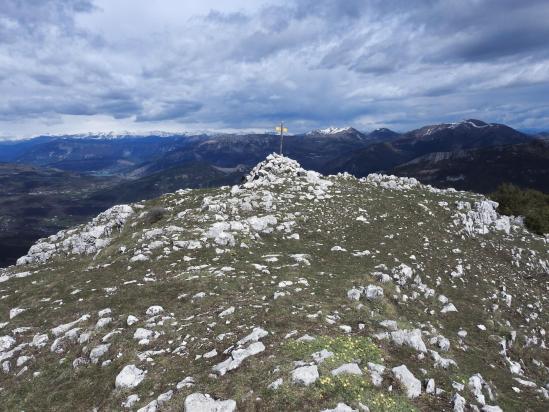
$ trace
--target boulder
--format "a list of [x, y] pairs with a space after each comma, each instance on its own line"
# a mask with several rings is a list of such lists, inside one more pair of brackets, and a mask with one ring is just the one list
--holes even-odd
[[200, 393], [194, 393], [185, 397], [184, 406], [184, 412], [232, 412], [236, 410], [236, 402], [233, 400], [216, 400], [207, 395]]
[[421, 390], [422, 386], [420, 381], [411, 373], [405, 365], [402, 365], [391, 369], [396, 378], [404, 388], [406, 392], [407, 398], [416, 398], [421, 394]]
[[319, 378], [319, 374], [318, 369], [316, 365], [310, 366], [303, 366], [296, 369], [292, 372], [292, 379], [293, 383], [308, 386], [315, 382]]
[[391, 338], [394, 343], [400, 346], [408, 346], [420, 352], [427, 352], [426, 346], [422, 339], [422, 335], [421, 330], [417, 329], [412, 330], [400, 330], [391, 332]]
[[337, 368], [332, 370], [331, 374], [335, 376], [343, 374], [363, 375], [362, 374], [362, 372], [358, 364], [354, 363], [346, 363], [348, 364], [344, 364]]
[[119, 389], [130, 389], [135, 387], [139, 385], [145, 376], [146, 372], [136, 367], [136, 366], [132, 364], [130, 365], [126, 365], [122, 370], [117, 376], [115, 382], [115, 387]]
[[384, 294], [383, 290], [384, 289], [380, 287], [375, 285], [368, 285], [365, 290], [364, 293], [367, 299], [370, 300], [376, 300], [382, 298]]
[[346, 404], [341, 402], [337, 404], [337, 406], [333, 409], [327, 409], [320, 411], [323, 412], [357, 412], [357, 410], [352, 408]]
[[452, 400], [453, 410], [455, 412], [464, 412], [466, 405], [466, 399], [459, 394], [457, 393], [453, 396]]

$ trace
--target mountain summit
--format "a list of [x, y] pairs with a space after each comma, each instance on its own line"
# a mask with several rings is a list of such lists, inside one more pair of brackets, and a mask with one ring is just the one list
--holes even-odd
[[239, 185], [210, 189], [181, 190], [147, 201], [112, 207], [88, 223], [40, 240], [15, 266], [0, 270], [2, 293], [0, 323], [0, 402], [6, 410], [178, 410], [193, 411], [369, 410], [373, 411], [434, 410], [546, 410], [549, 404], [546, 338], [549, 260], [547, 239], [527, 232], [519, 218], [500, 217], [494, 208], [498, 205], [477, 194], [426, 187], [414, 179], [374, 174], [358, 179], [348, 174], [325, 176], [302, 168], [296, 161], [273, 153], [251, 170]]

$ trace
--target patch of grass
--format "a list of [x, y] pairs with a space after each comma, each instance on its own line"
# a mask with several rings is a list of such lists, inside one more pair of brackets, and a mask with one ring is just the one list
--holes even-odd
[[405, 397], [389, 395], [382, 392], [377, 392], [370, 397], [366, 402], [369, 407], [371, 411], [390, 412], [412, 412], [419, 410], [411, 404]]
[[343, 363], [352, 362], [352, 361], [364, 364], [368, 362], [380, 362], [382, 353], [378, 346], [373, 343], [370, 338], [366, 337], [348, 336], [338, 336], [334, 337], [324, 336], [320, 336], [311, 341], [302, 341], [292, 340], [288, 341], [285, 348], [294, 359], [302, 359], [310, 357], [312, 353], [325, 349], [335, 354], [324, 361], [322, 365], [331, 366], [338, 366]]
[[155, 206], [148, 211], [145, 217], [145, 222], [147, 225], [151, 225], [163, 219], [167, 212], [165, 208], [157, 206]]
[[388, 393], [372, 386], [368, 379], [364, 376], [344, 374], [336, 376], [326, 375], [322, 377], [313, 385], [306, 388], [298, 386], [285, 384], [275, 391], [269, 391], [264, 394], [270, 406], [276, 405], [279, 409], [273, 410], [317, 410], [325, 408], [333, 408], [339, 402], [343, 402], [356, 409], [359, 404], [367, 405], [372, 412], [413, 412], [418, 410], [408, 399], [395, 393]]
[[370, 383], [362, 376], [359, 375], [344, 374], [335, 376], [328, 375], [328, 376], [321, 377], [316, 385], [316, 389], [321, 393], [324, 398], [331, 399], [342, 399], [347, 403], [355, 403], [359, 402], [364, 403], [370, 398], [372, 388]]

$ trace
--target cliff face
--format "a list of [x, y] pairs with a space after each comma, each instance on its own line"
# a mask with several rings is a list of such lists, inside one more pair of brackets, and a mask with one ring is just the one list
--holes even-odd
[[367, 410], [499, 410], [543, 410], [548, 408], [549, 356], [546, 348], [549, 266], [548, 240], [526, 232], [520, 220], [497, 215], [494, 203], [472, 193], [435, 189], [411, 179], [373, 174], [359, 180], [347, 174], [327, 177], [301, 168], [296, 161], [273, 154], [251, 171], [242, 185], [204, 190], [182, 190], [151, 201], [113, 207], [89, 223], [39, 241], [17, 265], [0, 271], [0, 361], [2, 365], [0, 400], [7, 410], [189, 410]]

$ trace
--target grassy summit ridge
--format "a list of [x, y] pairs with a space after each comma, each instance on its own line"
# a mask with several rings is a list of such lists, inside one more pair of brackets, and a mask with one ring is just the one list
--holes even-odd
[[497, 405], [503, 410], [547, 410], [549, 374], [546, 340], [549, 258], [547, 239], [528, 232], [519, 220], [496, 214], [494, 203], [472, 193], [433, 189], [412, 179], [378, 175], [357, 179], [347, 174], [327, 177], [305, 170], [288, 158], [272, 155], [251, 171], [243, 185], [216, 189], [182, 190], [150, 201], [113, 207], [91, 222], [40, 241], [16, 265], [0, 272], [0, 388], [0, 402], [6, 410], [189, 410], [208, 404], [229, 410], [332, 410], [341, 402], [354, 410], [465, 410]]

